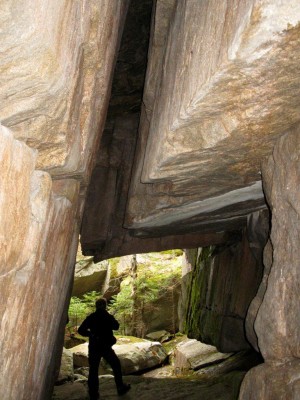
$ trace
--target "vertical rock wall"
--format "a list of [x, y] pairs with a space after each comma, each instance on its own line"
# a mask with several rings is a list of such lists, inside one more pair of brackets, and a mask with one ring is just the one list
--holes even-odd
[[1, 170], [0, 190], [1, 194], [0, 219], [1, 240], [0, 309], [1, 314], [0, 331], [0, 352], [3, 360], [0, 378], [0, 388], [1, 398], [5, 400], [38, 398], [47, 398], [43, 392], [49, 372], [54, 370], [53, 354], [55, 343], [63, 315], [65, 300], [72, 276], [78, 233], [78, 226], [74, 225], [79, 191], [79, 182], [75, 180], [57, 181], [53, 184], [49, 174], [41, 171], [35, 171], [36, 153], [14, 138], [9, 130], [1, 127], [1, 154], [0, 158]]
[[262, 262], [255, 259], [250, 249], [249, 242], [245, 234], [234, 242], [225, 246], [208, 247], [198, 253], [197, 260], [191, 273], [187, 306], [186, 329], [188, 336], [209, 344], [213, 344], [221, 351], [226, 352], [237, 351], [249, 348], [249, 344], [245, 337], [244, 322], [248, 307], [256, 292], [262, 276]]
[[272, 261], [266, 265], [269, 270], [268, 277], [263, 281], [261, 290], [265, 294], [254, 300], [260, 307], [256, 305], [257, 313], [254, 327], [258, 337], [258, 346], [266, 362], [248, 373], [241, 388], [240, 399], [245, 400], [278, 400], [294, 400], [299, 399], [300, 387], [300, 334], [299, 323], [300, 307], [299, 296], [300, 286], [299, 251], [300, 231], [299, 227], [300, 219], [300, 199], [299, 194], [300, 176], [299, 172], [300, 160], [300, 130], [299, 126], [280, 138], [276, 145], [273, 154], [263, 166], [263, 179], [266, 196], [272, 212], [272, 229], [270, 238], [273, 252], [272, 257], [267, 258]]
[[48, 2], [41, 0], [5, 0], [1, 5], [0, 78], [0, 255], [0, 352], [1, 356], [0, 387], [0, 399], [5, 400], [46, 400], [50, 398], [58, 358], [62, 349], [63, 330], [66, 322], [66, 308], [69, 298], [73, 276], [83, 202], [106, 115], [115, 61], [128, 2], [124, 0], [85, 0], [81, 1], [55, 0]]

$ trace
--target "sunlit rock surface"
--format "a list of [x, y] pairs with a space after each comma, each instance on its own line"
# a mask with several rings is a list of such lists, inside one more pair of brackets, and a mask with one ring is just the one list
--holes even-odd
[[[115, 0], [52, 0], [5, 0], [1, 2], [0, 25], [0, 122], [0, 169], [0, 248], [3, 259], [0, 268], [0, 350], [3, 361], [0, 379], [0, 397], [5, 400], [26, 399], [46, 400], [50, 397], [64, 327], [80, 226], [84, 252], [95, 257], [95, 261], [120, 255], [182, 247], [195, 248], [232, 241], [236, 231], [245, 228], [250, 213], [266, 207], [261, 185], [261, 163], [284, 133], [295, 128], [299, 122], [300, 38], [300, 5], [298, 0], [189, 1], [157, 0], [152, 18], [149, 51], [147, 47], [152, 4], [150, 0], [133, 1], [124, 45], [118, 53], [127, 1]], [[251, 309], [248, 326], [250, 342], [262, 351], [266, 361], [264, 373], [247, 378], [243, 396], [254, 396], [255, 382], [260, 394], [265, 390], [270, 399], [277, 389], [263, 386], [255, 376], [267, 376], [277, 362], [287, 363], [282, 382], [287, 382], [284, 396], [297, 398], [298, 382], [292, 368], [297, 372], [299, 333], [297, 318], [299, 314], [297, 261], [298, 251], [297, 152], [299, 131], [294, 136], [281, 142], [265, 172], [266, 190], [273, 212], [273, 262], [269, 278], [265, 277], [256, 303]], [[99, 152], [96, 156], [103, 130], [115, 63], [118, 59], [108, 120]], [[89, 179], [94, 165], [94, 173], [84, 206]], [[143, 78], [147, 63], [146, 85], [143, 96]]]
[[1, 168], [0, 187], [0, 246], [2, 261], [0, 268], [0, 351], [3, 362], [0, 377], [0, 396], [2, 400], [27, 399], [45, 400], [51, 397], [52, 385], [58, 372], [59, 356], [62, 350], [63, 333], [67, 318], [66, 307], [70, 296], [84, 197], [96, 151], [102, 131], [107, 109], [115, 61], [128, 2], [115, 0], [87, 1], [76, 2], [66, 0], [42, 1], [4, 0], [1, 5], [0, 76], [0, 164]]
[[32, 0], [27, 1], [5, 0], [1, 12], [1, 52], [0, 69], [1, 79], [0, 102], [0, 119], [4, 125], [12, 128], [15, 136], [38, 150], [37, 167], [49, 170], [56, 175], [84, 174], [86, 167], [90, 164], [94, 146], [98, 143], [96, 134], [100, 121], [104, 119], [108, 103], [107, 89], [110, 85], [112, 77], [112, 67], [116, 54], [116, 45], [119, 39], [119, 24], [126, 2], [104, 0], [100, 2], [93, 0], [85, 0], [81, 2], [71, 2], [67, 0], [54, 0], [50, 3]]
[[130, 269], [132, 258], [132, 256], [126, 256], [96, 263], [93, 262], [93, 257], [85, 257], [80, 254], [81, 250], [79, 245], [76, 262], [73, 286], [72, 292], [72, 296], [82, 297], [85, 293], [93, 291], [99, 292], [101, 296], [105, 297], [108, 301], [113, 296], [118, 294], [120, 290], [120, 286], [122, 282], [130, 273]]
[[86, 293], [92, 291], [101, 292], [105, 284], [108, 271], [108, 264], [105, 262], [94, 264], [92, 257], [86, 257], [76, 261], [74, 279], [73, 287], [72, 292], [72, 296], [80, 297]]
[[187, 339], [176, 346], [174, 357], [175, 357], [174, 368], [181, 370], [186, 370], [190, 369], [197, 370], [205, 366], [216, 363], [220, 362], [231, 356], [231, 353], [222, 353], [218, 352], [214, 346], [207, 345], [196, 340], [192, 339]]
[[1, 195], [0, 213], [1, 227], [1, 254], [4, 261], [1, 265], [0, 280], [0, 310], [1, 314], [0, 351], [4, 361], [0, 377], [0, 391], [2, 399], [7, 400], [19, 398], [41, 398], [49, 391], [46, 370], [53, 373], [58, 335], [62, 318], [67, 318], [63, 314], [66, 297], [70, 287], [78, 237], [78, 227], [75, 220], [79, 190], [79, 184], [76, 180], [52, 181], [47, 172], [35, 171], [36, 153], [24, 144], [14, 139], [10, 131], [1, 126], [0, 139], [1, 143], [0, 160], [1, 169], [4, 173], [0, 179]]
[[[127, 226], [146, 235], [159, 231], [179, 230], [190, 225], [202, 230], [230, 227], [234, 220], [240, 224], [244, 213], [260, 207], [264, 202], [260, 182], [260, 159], [271, 152], [275, 140], [290, 126], [299, 120], [299, 66], [298, 62], [300, 6], [297, 0], [288, 3], [264, 0], [259, 1], [249, 0], [243, 2], [227, 1], [192, 1], [176, 2], [175, 9], [170, 14], [169, 30], [164, 21], [165, 31], [158, 22], [153, 25], [153, 37], [144, 95], [145, 115], [141, 120], [140, 133], [141, 148], [147, 147], [143, 156], [139, 156], [128, 207]], [[161, 68], [155, 56], [158, 51], [163, 59]], [[157, 37], [162, 38], [158, 46]]]
[[[166, 351], [159, 342], [153, 342], [146, 340], [133, 343], [123, 344], [117, 344], [112, 347], [120, 360], [123, 375], [128, 375], [155, 367], [157, 367], [165, 361], [167, 357]], [[73, 354], [75, 367], [88, 367], [88, 342], [69, 349]], [[99, 373], [104, 374], [111, 372], [110, 367], [102, 361], [99, 367]]]

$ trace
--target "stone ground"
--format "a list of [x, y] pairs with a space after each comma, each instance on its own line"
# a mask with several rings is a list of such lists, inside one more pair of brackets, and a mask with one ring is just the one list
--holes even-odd
[[[108, 375], [100, 377], [101, 400], [115, 400], [119, 399], [130, 400], [151, 400], [155, 399], [172, 400], [236, 400], [238, 397], [239, 387], [245, 373], [243, 372], [236, 372], [227, 374], [217, 379], [207, 379], [187, 378], [181, 377], [179, 378], [171, 377], [167, 366], [147, 373], [141, 376], [125, 376], [124, 381], [131, 384], [131, 389], [126, 395], [119, 397], [116, 392], [113, 377]], [[63, 385], [55, 387], [55, 391], [53, 396], [53, 400], [88, 400], [86, 381], [77, 381], [73, 383], [67, 383]]]

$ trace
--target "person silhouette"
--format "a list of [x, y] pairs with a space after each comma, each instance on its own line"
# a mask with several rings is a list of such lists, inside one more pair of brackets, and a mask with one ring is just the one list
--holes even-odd
[[130, 384], [124, 384], [122, 374], [120, 361], [112, 347], [116, 343], [116, 339], [113, 335], [113, 330], [119, 330], [119, 322], [110, 314], [106, 311], [107, 304], [106, 299], [100, 298], [95, 303], [96, 311], [89, 315], [82, 323], [78, 329], [78, 333], [83, 336], [89, 337], [89, 350], [88, 352], [89, 368], [88, 384], [90, 400], [97, 400], [100, 398], [99, 393], [99, 384], [98, 371], [100, 362], [102, 357], [109, 363], [112, 368], [117, 389], [118, 395], [124, 395], [130, 388]]

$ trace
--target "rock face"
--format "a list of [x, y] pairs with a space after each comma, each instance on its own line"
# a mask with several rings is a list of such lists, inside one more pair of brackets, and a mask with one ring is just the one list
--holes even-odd
[[[273, 251], [273, 258], [267, 281], [267, 285], [263, 299], [256, 315], [255, 328], [258, 338], [258, 345], [266, 363], [256, 368], [247, 375], [242, 387], [240, 399], [295, 399], [299, 398], [300, 381], [299, 376], [300, 361], [299, 346], [300, 335], [298, 317], [300, 311], [299, 306], [299, 283], [300, 279], [299, 270], [299, 222], [300, 208], [298, 188], [300, 183], [299, 169], [300, 131], [298, 126], [292, 131], [283, 136], [276, 145], [273, 153], [263, 167], [264, 187], [272, 214], [272, 223], [271, 240]], [[266, 286], [264, 280], [262, 286]]]
[[299, 359], [286, 360], [283, 365], [278, 365], [270, 363], [266, 363], [255, 368], [249, 371], [242, 385], [239, 398], [243, 400], [256, 399], [260, 400], [271, 399], [295, 400], [299, 398], [300, 385], [299, 382]]
[[[275, 142], [286, 129], [298, 120], [299, 67], [297, 62], [300, 12], [297, 0], [286, 5], [278, 0], [249, 0], [242, 2], [227, 0], [221, 6], [217, 1], [203, 2], [194, 1], [157, 0], [153, 14], [145, 85], [139, 125], [130, 128], [128, 122], [135, 114], [121, 111], [113, 124], [110, 119], [107, 125], [107, 140], [100, 145], [108, 159], [95, 169], [86, 205], [81, 238], [84, 253], [94, 255], [97, 261], [108, 257], [136, 252], [153, 251], [174, 247], [196, 247], [224, 241], [215, 233], [239, 229], [247, 224], [247, 214], [266, 207], [261, 185], [260, 160], [271, 152]], [[130, 52], [127, 42], [123, 53], [123, 60], [141, 54], [134, 41]], [[119, 163], [113, 146], [121, 137]], [[132, 74], [122, 71], [123, 82], [132, 82]], [[123, 137], [119, 130], [124, 124]]]
[[226, 246], [220, 246], [200, 250], [194, 260], [193, 270], [189, 274], [189, 282], [185, 297], [185, 308], [186, 312], [184, 328], [190, 338], [196, 338], [202, 342], [214, 345], [223, 353], [237, 351], [249, 348], [249, 344], [245, 337], [244, 322], [248, 307], [256, 292], [262, 276], [262, 263], [257, 261], [252, 254], [246, 235], [245, 234], [234, 242]]
[[[204, 233], [183, 225], [163, 233], [163, 238], [159, 231], [146, 238], [142, 230], [132, 232], [125, 228], [124, 221], [126, 217], [128, 200], [136, 214], [140, 209], [140, 203], [134, 203], [135, 195], [130, 194], [128, 199], [129, 186], [140, 184], [140, 177], [137, 177], [138, 183], [132, 181], [132, 172], [135, 176], [140, 166], [137, 161], [133, 167], [135, 155], [143, 160], [146, 141], [141, 134], [141, 142], [136, 143], [140, 125], [143, 130], [145, 125], [140, 123], [140, 103], [136, 100], [140, 92], [140, 102], [142, 98], [143, 82], [140, 71], [137, 75], [134, 69], [134, 64], [138, 65], [139, 69], [146, 68], [147, 56], [147, 46], [149, 30], [151, 10], [151, 2], [147, 0], [134, 0], [130, 9], [128, 18], [133, 20], [133, 26], [126, 28], [121, 45], [106, 126], [102, 139], [99, 152], [87, 194], [81, 232], [81, 242], [84, 255], [93, 255], [96, 262], [112, 257], [136, 253], [141, 253], [183, 247], [195, 247], [224, 242], [224, 232], [214, 232]], [[147, 81], [152, 82], [144, 94], [148, 98], [158, 83], [156, 79], [152, 79], [152, 74], [160, 73], [163, 56], [165, 36], [172, 16], [172, 8], [176, 1], [170, 0], [157, 2], [156, 6], [157, 14], [153, 14], [152, 35], [148, 65]], [[140, 7], [144, 9], [144, 19], [140, 21], [139, 11]], [[142, 121], [147, 120], [142, 106]], [[156, 54], [157, 46], [161, 49], [162, 53]], [[167, 192], [171, 194], [171, 186], [167, 185]], [[170, 201], [166, 196], [162, 203]], [[176, 234], [180, 229], [184, 232], [180, 235]], [[166, 185], [160, 187], [164, 193]], [[123, 92], [123, 104], [120, 98]], [[147, 18], [145, 10], [149, 10]], [[141, 197], [148, 195], [143, 192]]]
[[156, 302], [153, 304], [154, 308], [152, 313], [151, 318], [148, 318], [148, 326], [147, 333], [157, 330], [165, 329], [170, 332], [175, 333], [177, 332], [179, 327], [177, 306], [179, 298], [180, 286], [179, 286], [174, 289], [166, 290], [165, 294]]
[[[260, 159], [271, 152], [274, 141], [292, 124], [298, 121], [298, 103], [299, 77], [294, 76], [294, 68], [299, 68], [289, 55], [296, 55], [299, 50], [299, 33], [300, 7], [297, 0], [284, 4], [280, 1], [267, 0], [238, 2], [229, 0], [223, 2], [213, 1], [205, 2], [191, 1], [175, 2], [175, 7], [169, 14], [169, 25], [161, 15], [156, 15], [152, 33], [153, 37], [144, 96], [145, 108], [140, 127], [141, 147], [131, 189], [127, 217], [127, 227], [145, 235], [168, 231], [179, 232], [191, 225], [202, 230], [220, 227], [228, 229], [234, 220], [241, 226], [243, 214], [262, 205], [263, 197], [260, 181]], [[158, 56], [163, 61], [157, 65]]]
[[54, 175], [77, 175], [84, 172], [90, 164], [99, 123], [105, 116], [108, 98], [105, 94], [112, 76], [109, 69], [113, 63], [118, 37], [119, 21], [125, 2], [103, 0], [100, 7], [97, 1], [86, 1], [82, 3], [54, 0], [49, 7], [46, 3], [31, 0], [18, 2], [11, 0], [5, 2], [5, 9], [1, 16], [2, 35], [1, 40], [1, 74], [2, 80], [0, 98], [1, 102], [0, 115], [2, 124], [12, 129], [15, 136], [38, 150], [37, 159], [37, 167], [51, 171]]
[[107, 262], [94, 263], [92, 257], [85, 257], [87, 258], [76, 262], [75, 270], [73, 287], [72, 292], [72, 296], [76, 296], [79, 297], [88, 292], [94, 291], [101, 292], [104, 287], [106, 281], [107, 273], [109, 267]]
[[129, 275], [130, 270], [131, 256], [126, 256], [103, 261], [98, 263], [93, 263], [93, 257], [85, 257], [77, 253], [73, 286], [72, 291], [72, 296], [77, 296], [82, 297], [85, 293], [93, 291], [99, 292], [104, 297], [108, 300], [114, 295], [119, 293], [122, 280]]
[[1, 6], [0, 74], [1, 78], [0, 99], [0, 172], [0, 245], [2, 260], [0, 267], [0, 310], [1, 314], [0, 343], [1, 356], [5, 361], [2, 366], [0, 381], [0, 396], [2, 400], [22, 399], [47, 399], [51, 397], [52, 386], [57, 372], [57, 360], [62, 350], [63, 332], [66, 320], [66, 307], [69, 299], [81, 218], [85, 187], [90, 175], [96, 148], [99, 141], [107, 109], [113, 69], [126, 9], [126, 2], [115, 0], [71, 2], [67, 0], [48, 2], [5, 0]]
[[[62, 340], [71, 288], [79, 231], [85, 255], [94, 255], [94, 262], [121, 255], [176, 248], [197, 248], [222, 244], [227, 249], [211, 269], [211, 281], [206, 279], [205, 303], [198, 293], [186, 308], [191, 322], [198, 307], [207, 327], [211, 317], [217, 324], [217, 346], [246, 343], [240, 334], [247, 306], [255, 292], [256, 279], [245, 237], [232, 254], [230, 249], [233, 239], [250, 225], [250, 214], [267, 208], [261, 184], [261, 161], [272, 154], [276, 142], [278, 146], [264, 169], [264, 188], [272, 213], [271, 249], [265, 251], [266, 269], [258, 296], [250, 307], [247, 327], [249, 340], [265, 357], [265, 365], [248, 374], [240, 398], [296, 398], [299, 387], [297, 377], [299, 353], [298, 248], [298, 179], [300, 72], [300, 4], [298, 0], [223, 0], [198, 1], [156, 0], [150, 29], [152, 1], [103, 0], [50, 0], [2, 0], [0, 16], [0, 123], [0, 247], [2, 259], [0, 266], [0, 353], [3, 360], [0, 378], [0, 397], [4, 400], [26, 399], [46, 400], [51, 397], [52, 385], [58, 372], [57, 361], [62, 350]], [[259, 379], [273, 372], [276, 377], [278, 362], [285, 371], [278, 386], [268, 387]], [[253, 241], [249, 238], [249, 245], [256, 264], [258, 254]], [[212, 333], [211, 328], [202, 334], [192, 322], [190, 327], [200, 336]], [[223, 273], [220, 262], [226, 261], [227, 275]], [[124, 22], [127, 28], [120, 48]], [[225, 281], [224, 297], [222, 293], [221, 277]], [[115, 64], [117, 76], [111, 84]], [[241, 264], [233, 268], [235, 257]], [[111, 86], [113, 94], [109, 104]]]
[[[36, 153], [24, 144], [14, 139], [12, 133], [6, 128], [0, 126], [0, 139], [1, 145], [0, 162], [2, 174], [0, 182], [1, 202], [0, 210], [1, 228], [1, 253], [4, 261], [1, 265], [0, 285], [1, 311], [0, 351], [5, 363], [2, 369], [0, 380], [0, 391], [2, 399], [7, 400], [18, 398], [44, 398], [43, 389], [49, 391], [45, 369], [53, 373], [55, 361], [51, 355], [57, 352], [55, 340], [60, 332], [60, 325], [67, 320], [64, 311], [66, 299], [70, 287], [78, 237], [78, 228], [76, 224], [76, 216], [79, 191], [79, 182], [71, 179], [53, 182], [49, 174], [42, 171], [35, 171]], [[20, 363], [21, 369], [16, 368], [16, 358]], [[42, 355], [47, 353], [48, 357]]]

